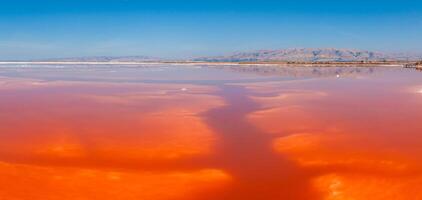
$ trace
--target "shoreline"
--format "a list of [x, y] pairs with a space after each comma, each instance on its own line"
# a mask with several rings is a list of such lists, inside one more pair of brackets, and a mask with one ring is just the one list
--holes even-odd
[[174, 61], [140, 62], [107, 62], [85, 61], [22, 61], [0, 61], [0, 66], [3, 65], [161, 65], [165, 64], [174, 65], [194, 65], [192, 66], [203, 65], [212, 66], [214, 65], [218, 66], [222, 65], [233, 66], [269, 66], [292, 67], [399, 67], [414, 68], [421, 69], [422, 67], [411, 62], [369, 62], [365, 63], [359, 62], [294, 62], [296, 63], [290, 62], [202, 62], [180, 61]]

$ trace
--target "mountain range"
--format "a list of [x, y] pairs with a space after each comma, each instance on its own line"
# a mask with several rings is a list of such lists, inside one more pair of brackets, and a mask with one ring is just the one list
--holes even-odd
[[256, 62], [275, 61], [298, 62], [345, 62], [368, 61], [395, 61], [418, 60], [422, 58], [421, 55], [406, 54], [402, 53], [400, 54], [386, 53], [362, 50], [343, 49], [327, 48], [293, 48], [291, 49], [269, 50], [261, 50], [246, 52], [237, 52], [229, 55], [210, 57], [201, 57], [192, 59], [195, 61], [222, 62]]
[[289, 48], [291, 49], [267, 50], [260, 50], [245, 52], [236, 52], [231, 54], [220, 56], [207, 56], [181, 60], [171, 60], [145, 56], [106, 56], [86, 57], [64, 58], [33, 60], [31, 61], [49, 61], [72, 62], [142, 62], [165, 61], [181, 61], [214, 62], [266, 62], [271, 61], [294, 62], [349, 62], [372, 61], [413, 61], [422, 60], [422, 54], [390, 53], [385, 53], [372, 51], [347, 49], [325, 48]]

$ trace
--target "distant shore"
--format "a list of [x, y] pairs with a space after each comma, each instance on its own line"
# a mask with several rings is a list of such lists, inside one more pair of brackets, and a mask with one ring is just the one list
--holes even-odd
[[420, 70], [422, 70], [422, 60], [421, 62], [409, 63], [404, 66], [404, 67], [409, 68], [414, 68]]
[[286, 66], [317, 67], [354, 67], [358, 66], [365, 67], [375, 67], [377, 66], [384, 67], [388, 66], [393, 67], [400, 67], [415, 68], [422, 69], [422, 63], [414, 62], [396, 61], [374, 62], [269, 62], [213, 62], [179, 61], [157, 61], [135, 62], [126, 62], [122, 61], [116, 62], [107, 62], [85, 61], [19, 61], [0, 61], [0, 65], [160, 65], [164, 64], [177, 65], [210, 65], [208, 66], [217, 65], [255, 65], [278, 66]]

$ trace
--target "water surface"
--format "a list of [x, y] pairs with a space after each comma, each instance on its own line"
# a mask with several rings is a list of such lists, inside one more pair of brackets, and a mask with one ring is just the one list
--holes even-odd
[[125, 66], [10, 66], [0, 66], [0, 199], [143, 199], [147, 200], [246, 199], [324, 199], [328, 200], [401, 199], [422, 199], [422, 124], [422, 72], [407, 69], [375, 67], [332, 68], [232, 66], [185, 66], [181, 65]]

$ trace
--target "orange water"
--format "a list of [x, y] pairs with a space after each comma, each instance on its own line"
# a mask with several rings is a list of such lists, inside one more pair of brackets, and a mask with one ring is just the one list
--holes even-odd
[[[210, 199], [323, 199], [327, 200], [404, 199], [422, 199], [422, 73], [415, 71], [388, 69], [373, 73], [361, 73], [351, 76], [296, 77], [292, 79], [258, 79], [244, 81], [241, 74], [227, 77], [223, 80], [209, 81], [216, 77], [203, 77], [208, 81], [202, 82], [185, 80], [151, 81], [71, 80], [62, 77], [48, 78], [33, 75], [17, 76], [4, 75], [0, 79], [0, 199], [46, 200], [53, 199], [141, 199], [149, 200]], [[55, 75], [68, 73], [58, 70]]]

